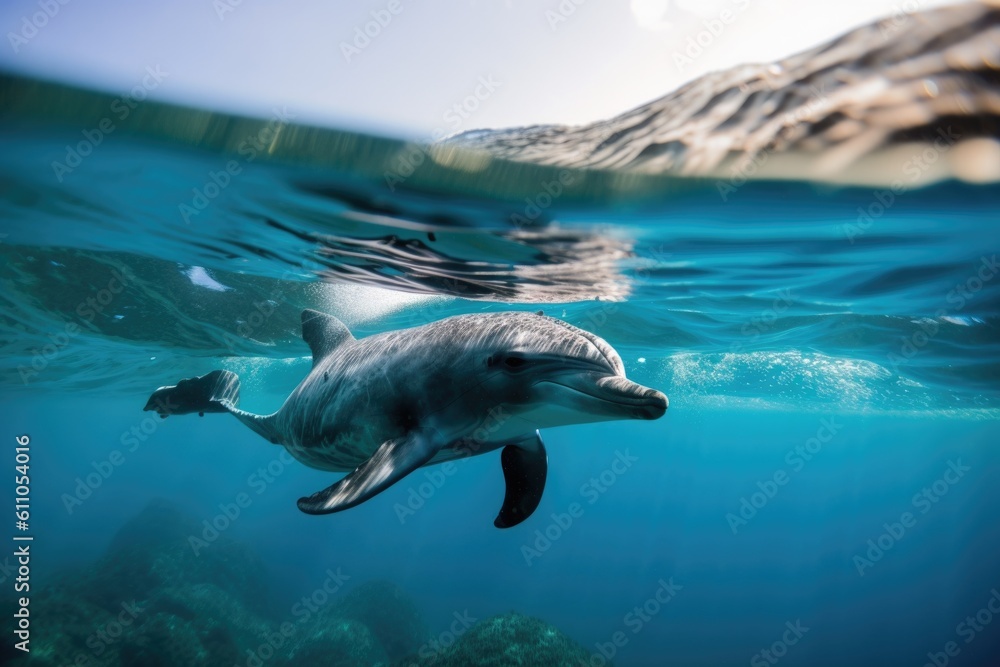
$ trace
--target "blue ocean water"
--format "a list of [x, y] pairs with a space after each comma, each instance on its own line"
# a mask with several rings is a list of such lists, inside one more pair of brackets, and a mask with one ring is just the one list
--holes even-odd
[[[119, 528], [154, 499], [167, 499], [197, 520], [191, 551], [203, 559], [226, 538], [244, 542], [261, 556], [269, 586], [258, 593], [274, 623], [296, 618], [295, 604], [324, 585], [330, 571], [347, 576], [339, 596], [369, 580], [388, 579], [413, 598], [434, 641], [449, 643], [468, 629], [455, 619], [482, 619], [511, 610], [540, 618], [582, 645], [592, 665], [944, 665], [1000, 665], [999, 472], [1000, 365], [997, 186], [944, 183], [921, 189], [625, 177], [496, 163], [477, 165], [391, 140], [285, 126], [205, 115], [198, 137], [184, 135], [192, 117], [172, 108], [156, 108], [79, 156], [82, 132], [111, 105], [75, 92], [68, 112], [43, 89], [33, 114], [10, 102], [0, 132], [0, 178], [4, 439], [31, 435], [32, 586], [51, 585], [65, 568], [86, 569], [105, 552]], [[333, 516], [304, 516], [294, 501], [330, 484], [334, 476], [298, 465], [227, 415], [160, 419], [141, 411], [151, 390], [220, 367], [240, 374], [244, 410], [273, 411], [311, 367], [298, 316], [307, 306], [338, 316], [358, 337], [471, 312], [539, 309], [599, 335], [620, 351], [629, 378], [669, 395], [669, 413], [655, 422], [614, 422], [547, 430], [549, 477], [541, 505], [530, 519], [509, 530], [493, 528], [504, 482], [495, 453], [422, 469], [368, 502]], [[62, 620], [36, 616], [35, 642]]]

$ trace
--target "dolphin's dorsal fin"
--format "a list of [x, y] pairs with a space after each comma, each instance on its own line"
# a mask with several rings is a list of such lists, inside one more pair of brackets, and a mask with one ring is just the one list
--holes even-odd
[[342, 344], [354, 339], [347, 326], [335, 317], [311, 309], [307, 309], [302, 312], [302, 335], [312, 352], [314, 368], [325, 357]]

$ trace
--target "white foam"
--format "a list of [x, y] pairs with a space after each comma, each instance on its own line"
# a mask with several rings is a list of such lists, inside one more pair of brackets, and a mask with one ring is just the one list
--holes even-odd
[[408, 308], [449, 299], [449, 297], [401, 292], [372, 286], [352, 284], [331, 284], [327, 283], [322, 285], [322, 296], [325, 311], [334, 314], [349, 326], [374, 322], [390, 314]]

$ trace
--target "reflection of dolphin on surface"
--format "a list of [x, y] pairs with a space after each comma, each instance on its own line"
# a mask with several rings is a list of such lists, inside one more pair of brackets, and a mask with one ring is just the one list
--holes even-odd
[[507, 491], [495, 525], [502, 528], [516, 525], [531, 515], [540, 501], [547, 473], [547, 455], [536, 428], [620, 419], [657, 419], [667, 410], [667, 396], [626, 379], [620, 357], [609, 344], [597, 336], [540, 313], [510, 312], [456, 316], [420, 327], [383, 333], [357, 340], [338, 319], [309, 309], [302, 313], [303, 336], [313, 352], [313, 369], [276, 412], [264, 417], [239, 410], [239, 378], [232, 372], [220, 370], [155, 390], [145, 408], [165, 416], [195, 412], [229, 412], [272, 443], [281, 444], [299, 461], [318, 469], [352, 472], [325, 490], [299, 500], [299, 509], [314, 514], [337, 512], [366, 501], [421, 466], [503, 448], [501, 459]]

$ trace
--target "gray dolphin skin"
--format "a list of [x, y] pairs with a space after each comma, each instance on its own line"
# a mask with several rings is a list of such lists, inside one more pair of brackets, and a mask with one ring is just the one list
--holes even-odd
[[540, 502], [547, 474], [547, 454], [537, 429], [573, 424], [624, 419], [658, 419], [669, 407], [665, 394], [627, 380], [619, 354], [598, 336], [541, 313], [509, 312], [455, 316], [422, 326], [356, 339], [339, 319], [313, 310], [302, 312], [303, 337], [313, 352], [313, 369], [275, 413], [261, 417], [239, 409], [239, 377], [221, 369], [154, 391], [144, 409], [157, 411], [161, 417], [186, 413], [228, 412], [272, 443], [284, 446], [296, 459], [313, 468], [350, 473], [328, 488], [298, 501], [298, 508], [311, 515], [339, 512], [368, 500], [419, 467], [502, 449], [501, 462], [506, 485], [505, 499], [494, 523], [499, 529], [517, 525], [531, 515]]

